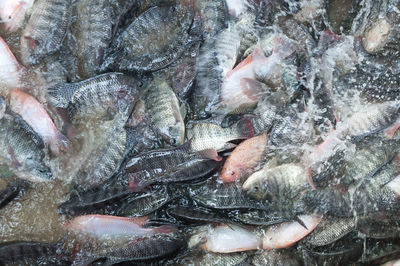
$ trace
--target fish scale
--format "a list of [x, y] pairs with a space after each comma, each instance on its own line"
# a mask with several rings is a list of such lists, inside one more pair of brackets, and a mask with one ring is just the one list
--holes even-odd
[[30, 18], [21, 38], [21, 50], [23, 61], [27, 64], [35, 64], [44, 57], [58, 51], [61, 47], [69, 25], [70, 24], [72, 5], [70, 0], [38, 0], [35, 4]]

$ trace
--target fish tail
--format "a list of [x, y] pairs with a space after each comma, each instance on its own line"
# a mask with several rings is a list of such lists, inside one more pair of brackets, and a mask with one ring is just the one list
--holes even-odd
[[251, 119], [248, 117], [244, 117], [237, 123], [237, 127], [239, 135], [239, 137], [246, 139], [254, 136], [254, 130]]
[[66, 108], [72, 97], [74, 93], [77, 89], [78, 85], [74, 83], [66, 83], [61, 85], [54, 88], [51, 88], [47, 90], [47, 95], [48, 93], [50, 103], [54, 106], [57, 107]]

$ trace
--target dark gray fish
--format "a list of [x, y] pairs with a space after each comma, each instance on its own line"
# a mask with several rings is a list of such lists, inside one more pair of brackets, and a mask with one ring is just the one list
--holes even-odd
[[124, 127], [126, 120], [126, 116], [118, 114], [113, 120], [105, 122], [105, 131], [100, 134], [98, 145], [94, 148], [82, 163], [80, 168], [73, 178], [75, 183], [84, 188], [89, 188], [100, 184], [112, 177], [119, 169], [124, 159], [128, 152], [127, 147], [127, 134]]
[[204, 184], [190, 189], [190, 197], [198, 203], [206, 207], [216, 209], [256, 209], [267, 210], [269, 206], [260, 202], [255, 201], [249, 197], [242, 191], [241, 187], [233, 183], [219, 184], [215, 181], [208, 184]]
[[154, 71], [165, 67], [182, 54], [186, 47], [189, 40], [189, 30], [192, 22], [193, 14], [193, 7], [187, 2], [183, 2], [181, 5], [169, 6], [151, 7], [132, 22], [132, 23], [111, 45], [111, 52], [106, 58], [102, 66], [102, 70], [113, 68], [113, 69], [133, 71]]
[[309, 245], [314, 246], [324, 246], [330, 244], [343, 237], [349, 233], [355, 230], [356, 226], [356, 221], [354, 217], [345, 218], [329, 217], [324, 217], [322, 221], [313, 232], [304, 239], [303, 242]]
[[29, 21], [23, 32], [21, 39], [21, 49], [22, 59], [25, 64], [35, 64], [45, 56], [55, 53], [62, 47], [64, 38], [65, 36], [71, 20], [72, 0], [39, 0], [35, 2]]
[[183, 220], [192, 223], [210, 223], [216, 222], [221, 223], [225, 223], [229, 222], [229, 219], [225, 218], [220, 215], [209, 210], [200, 209], [196, 207], [195, 210], [193, 207], [175, 206], [177, 207], [172, 207], [167, 210], [167, 214], [170, 216], [175, 218], [179, 220]]
[[4, 190], [0, 191], [0, 209], [4, 207], [5, 206], [16, 197], [18, 196], [21, 191], [28, 187], [28, 185], [26, 182], [19, 180], [14, 180], [9, 182]]
[[391, 260], [400, 258], [400, 245], [398, 239], [376, 240], [371, 240], [367, 240], [363, 257], [360, 260], [361, 263], [371, 265], [379, 265]]
[[45, 256], [56, 256], [56, 252], [57, 248], [56, 244], [49, 243], [31, 242], [5, 242], [0, 245], [0, 262], [7, 263], [5, 262], [12, 263], [16, 263], [22, 260], [30, 258], [39, 258]]
[[172, 89], [165, 80], [155, 79], [149, 86], [146, 98], [146, 108], [149, 117], [149, 121], [155, 129], [156, 132], [172, 145], [182, 145], [184, 141], [185, 131], [184, 116], [182, 115], [178, 99]]
[[137, 92], [136, 89], [138, 84], [136, 79], [121, 73], [107, 73], [76, 83], [68, 83], [49, 91], [50, 99], [54, 106], [59, 107], [67, 108], [68, 114], [73, 121], [84, 117], [103, 117], [108, 114], [119, 113], [128, 116], [135, 101]]
[[20, 178], [35, 182], [52, 180], [52, 174], [50, 169], [45, 165], [44, 160], [45, 155], [44, 148], [44, 144], [40, 137], [25, 122], [21, 117], [16, 114], [5, 114], [0, 121], [0, 151], [1, 149], [0, 163], [7, 165], [10, 171]]
[[209, 174], [219, 165], [220, 158], [218, 156], [215, 150], [205, 150], [198, 152], [191, 153], [189, 150], [190, 142], [176, 148], [151, 151], [137, 155], [128, 161], [125, 168], [128, 174], [129, 184], [130, 188], [136, 190], [140, 190], [144, 187], [154, 183], [186, 182], [200, 178]]
[[374, 212], [364, 215], [359, 215], [357, 218], [357, 230], [362, 234], [369, 238], [377, 239], [398, 238], [400, 237], [400, 227], [399, 218], [397, 215], [390, 213], [388, 216], [386, 212]]
[[282, 217], [275, 212], [270, 211], [260, 210], [247, 211], [243, 210], [245, 211], [232, 211], [229, 215], [232, 219], [243, 224], [253, 225], [260, 226], [266, 226], [280, 223], [287, 222], [289, 219]]
[[112, 265], [117, 264], [123, 262], [133, 262], [137, 261], [141, 262], [149, 260], [157, 260], [171, 255], [176, 253], [186, 245], [186, 242], [180, 239], [175, 238], [163, 237], [159, 237], [155, 237], [136, 240], [123, 247], [116, 247], [112, 250], [103, 255], [99, 254], [97, 255], [93, 255], [88, 258], [78, 258], [74, 261], [74, 265], [86, 265], [92, 262], [96, 261], [100, 259], [106, 259], [102, 263], [102, 265]]
[[136, 195], [131, 196], [123, 200], [122, 206], [117, 210], [116, 215], [121, 216], [129, 217], [144, 216], [154, 212], [162, 207], [173, 199], [177, 197], [178, 195], [171, 196], [171, 192], [168, 191], [167, 187], [162, 187], [159, 189], [152, 189], [138, 196]]
[[300, 258], [296, 253], [295, 251], [291, 250], [269, 250], [267, 251], [260, 251], [253, 255], [251, 262], [254, 266], [274, 265], [277, 266], [298, 266], [302, 265]]
[[108, 0], [93, 1], [91, 0], [81, 0], [77, 2], [75, 9], [77, 14], [76, 20], [71, 26], [71, 31], [76, 41], [76, 49], [71, 50], [78, 57], [78, 67], [79, 74], [83, 77], [87, 77], [94, 76], [99, 70], [104, 58], [105, 51], [111, 42], [116, 25], [119, 22], [114, 17], [113, 9]]
[[239, 252], [226, 254], [218, 253], [204, 252], [196, 250], [188, 255], [177, 261], [177, 265], [182, 266], [191, 265], [214, 266], [243, 266], [248, 265], [247, 260], [248, 262], [249, 256], [246, 252]]

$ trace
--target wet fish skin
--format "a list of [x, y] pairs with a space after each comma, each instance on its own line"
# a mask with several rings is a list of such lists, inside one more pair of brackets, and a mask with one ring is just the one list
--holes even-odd
[[186, 128], [187, 139], [191, 141], [191, 150], [198, 151], [206, 149], [214, 149], [218, 151], [224, 150], [232, 147], [232, 145], [228, 142], [233, 140], [240, 139], [246, 139], [254, 136], [254, 132], [253, 127], [249, 118], [244, 118], [238, 122], [230, 126], [231, 127], [224, 128], [217, 124], [211, 122], [203, 121], [197, 121], [193, 123], [187, 123]]
[[14, 32], [18, 30], [22, 25], [26, 14], [32, 7], [34, 0], [22, 0], [20, 1], [8, 0], [0, 2], [0, 18], [4, 24], [4, 29], [9, 32]]
[[197, 208], [193, 210], [193, 207], [177, 206], [176, 207], [172, 207], [167, 210], [167, 214], [177, 219], [181, 219], [185, 221], [197, 223], [205, 223], [214, 222], [225, 223], [229, 222], [229, 219], [222, 217], [222, 216], [212, 212]]
[[0, 249], [0, 261], [6, 263], [14, 263], [21, 260], [29, 258], [39, 258], [43, 256], [56, 256], [56, 251], [57, 247], [56, 244], [49, 243], [31, 242], [6, 242], [1, 244]]
[[66, 107], [70, 118], [73, 122], [83, 118], [102, 117], [112, 112], [114, 112], [128, 116], [136, 99], [137, 91], [137, 80], [130, 76], [120, 73], [107, 73], [73, 84], [66, 84], [56, 89], [54, 92], [50, 91], [50, 94], [54, 93], [55, 100], [57, 107]]
[[74, 182], [82, 188], [88, 188], [96, 186], [111, 178], [119, 169], [124, 159], [128, 152], [127, 147], [127, 133], [124, 127], [127, 118], [123, 115], [117, 114], [113, 120], [107, 122], [107, 128], [104, 133], [101, 134], [100, 139], [102, 140], [88, 155], [82, 163], [80, 168], [73, 178]]
[[196, 0], [195, 3], [196, 6], [199, 10], [200, 14], [203, 19], [203, 31], [207, 38], [204, 39], [209, 39], [215, 35], [224, 28], [225, 28], [227, 23], [228, 17], [228, 12], [226, 4], [226, 1], [218, 0], [217, 1], [207, 0], [206, 1]]
[[20, 194], [20, 192], [29, 187], [27, 183], [26, 183], [22, 180], [13, 180], [8, 183], [6, 188], [4, 190], [0, 191], [0, 209], [7, 205], [7, 204]]
[[185, 143], [185, 144], [175, 148], [156, 150], [142, 153], [132, 158], [131, 157], [124, 168], [127, 172], [131, 189], [141, 189], [145, 186], [155, 183], [184, 182], [199, 178], [212, 172], [218, 165], [219, 158], [215, 150], [206, 150], [198, 152], [189, 152], [190, 142]]
[[19, 87], [21, 81], [22, 67], [19, 63], [10, 49], [7, 43], [0, 37], [0, 59], [2, 63], [0, 66], [0, 84], [7, 87], [12, 88]]
[[148, 215], [161, 208], [170, 201], [179, 195], [172, 196], [166, 187], [161, 187], [161, 189], [153, 189], [149, 192], [144, 193], [143, 195], [135, 196], [131, 196], [124, 200], [122, 205], [117, 211], [117, 215], [122, 216], [132, 217], [143, 216]]
[[16, 114], [7, 114], [0, 120], [0, 148], [2, 151], [1, 161], [7, 164], [13, 173], [20, 178], [35, 182], [39, 182], [52, 180], [53, 178], [51, 171], [45, 164], [43, 160], [45, 156], [44, 149], [44, 144], [40, 137], [36, 135], [32, 128], [31, 129], [22, 118]]
[[[188, 32], [193, 18], [193, 10], [189, 3], [184, 3], [181, 5], [152, 7], [147, 10], [132, 22], [129, 26], [111, 45], [111, 51], [107, 56], [101, 68], [103, 70], [114, 68], [120, 71], [128, 70], [129, 71], [153, 71], [161, 69], [165, 67], [183, 53], [189, 38]], [[158, 25], [166, 25], [162, 30]]]
[[30, 18], [24, 30], [20, 41], [22, 58], [24, 63], [29, 65], [36, 64], [45, 57], [58, 51], [62, 47], [63, 41], [70, 23], [72, 6], [71, 0], [39, 0], [34, 4]]
[[284, 217], [271, 210], [275, 209], [271, 206], [270, 210], [258, 210], [247, 211], [245, 210], [237, 212], [238, 211], [232, 211], [230, 217], [234, 220], [240, 223], [245, 224], [259, 226], [266, 226], [281, 223], [289, 220], [287, 219], [289, 218]]
[[303, 242], [309, 245], [314, 246], [324, 246], [330, 244], [343, 237], [349, 233], [355, 230], [356, 226], [356, 221], [354, 217], [344, 218], [328, 217], [324, 217], [322, 221], [312, 233], [303, 240]]
[[202, 186], [191, 189], [190, 193], [190, 197], [202, 206], [215, 209], [254, 209], [267, 210], [270, 208], [267, 204], [255, 201], [250, 198], [244, 193], [240, 187], [233, 183], [229, 183], [220, 185], [210, 183]]
[[268, 250], [270, 251], [266, 251], [258, 252], [253, 256], [251, 261], [252, 265], [257, 266], [267, 265], [286, 266], [298, 266], [302, 265], [298, 256], [296, 256], [296, 253], [291, 250]]
[[41, 103], [37, 101], [34, 97], [15, 88], [10, 95], [10, 106], [12, 111], [20, 115], [43, 140], [45, 144], [49, 146], [51, 152], [55, 155], [60, 155], [61, 152], [67, 148], [68, 141], [57, 128], [52, 119]]
[[146, 107], [148, 111], [149, 119], [154, 126], [156, 130], [166, 141], [172, 145], [180, 145], [184, 143], [185, 129], [184, 118], [181, 113], [178, 99], [170, 86], [163, 80], [156, 80], [150, 85], [146, 99]]

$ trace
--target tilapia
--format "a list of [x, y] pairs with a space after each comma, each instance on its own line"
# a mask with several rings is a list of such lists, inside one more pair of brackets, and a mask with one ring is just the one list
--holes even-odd
[[263, 236], [263, 243], [262, 248], [268, 250], [273, 249], [286, 248], [294, 244], [312, 232], [317, 226], [320, 222], [322, 217], [318, 215], [302, 215], [298, 218], [305, 224], [306, 228], [301, 225], [297, 222], [285, 222], [278, 225], [273, 225], [267, 228]]
[[182, 116], [178, 99], [170, 86], [164, 80], [154, 80], [152, 84], [150, 84], [146, 98], [146, 106], [150, 120], [155, 129], [166, 141], [172, 145], [181, 145], [184, 141], [185, 131], [184, 116]]
[[210, 229], [207, 235], [203, 248], [208, 251], [216, 253], [230, 253], [242, 251], [254, 250], [260, 248], [262, 243], [260, 238], [256, 234], [249, 230], [246, 230], [245, 228], [234, 225], [221, 224], [221, 225], [215, 227]]
[[127, 133], [124, 127], [126, 117], [122, 115], [117, 115], [113, 120], [105, 122], [103, 126], [105, 128], [99, 137], [99, 141], [95, 148], [89, 151], [89, 153], [84, 155], [84, 160], [80, 162], [81, 166], [77, 173], [73, 177], [74, 182], [83, 188], [90, 188], [98, 185], [112, 177], [119, 169], [123, 160], [127, 154]]
[[253, 256], [251, 261], [252, 265], [257, 266], [269, 265], [282, 266], [298, 266], [302, 265], [300, 259], [300, 258], [294, 251], [290, 250], [269, 250], [267, 251], [262, 251], [258, 252]]
[[261, 200], [282, 200], [282, 198], [293, 199], [291, 198], [296, 197], [301, 190], [307, 189], [307, 177], [304, 168], [295, 164], [285, 164], [272, 168], [265, 167], [259, 171], [250, 176], [243, 185], [243, 189], [246, 193], [254, 198]]
[[190, 142], [185, 144], [176, 148], [156, 150], [142, 153], [132, 158], [130, 158], [125, 167], [128, 174], [129, 184], [130, 189], [140, 190], [144, 187], [154, 183], [161, 183], [180, 182], [194, 180], [202, 177], [212, 172], [218, 165], [218, 161], [221, 160], [215, 150], [210, 149], [197, 152], [189, 152]]
[[12, 111], [20, 115], [29, 125], [43, 140], [46, 145], [50, 148], [51, 152], [55, 155], [60, 155], [61, 151], [65, 150], [67, 146], [68, 141], [57, 128], [52, 119], [41, 103], [40, 103], [32, 96], [21, 91], [15, 88], [11, 93], [10, 98], [10, 107]]
[[29, 12], [33, 5], [34, 0], [4, 0], [0, 2], [0, 18], [4, 24], [5, 29], [10, 32], [14, 32], [20, 28], [24, 22], [25, 14]]
[[[111, 51], [107, 56], [102, 66], [102, 70], [111, 69], [134, 71], [154, 71], [165, 67], [182, 54], [189, 40], [189, 32], [193, 17], [193, 8], [189, 2], [182, 1], [182, 4], [167, 6], [161, 6], [151, 7], [134, 20], [129, 27], [116, 38], [111, 45]], [[165, 25], [161, 29], [160, 25]]]
[[218, 124], [206, 121], [196, 121], [192, 123], [187, 123], [186, 128], [187, 139], [191, 141], [191, 149], [194, 151], [198, 151], [208, 149], [214, 149], [220, 151], [234, 147], [229, 141], [240, 139], [246, 139], [254, 136], [253, 128], [251, 122], [249, 118], [243, 118], [243, 119], [232, 125], [230, 127], [224, 128], [219, 125]]
[[21, 78], [22, 72], [23, 74], [23, 69], [21, 65], [20, 65], [6, 42], [0, 37], [0, 84], [9, 88], [14, 88], [20, 86]]
[[249, 256], [246, 252], [230, 253], [215, 253], [203, 252], [196, 250], [192, 255], [192, 253], [188, 256], [186, 256], [180, 260], [179, 260], [177, 265], [184, 266], [194, 266], [198, 265], [209, 266], [236, 266], [244, 264], [248, 260]]
[[30, 18], [24, 30], [20, 40], [22, 60], [23, 60], [24, 64], [36, 64], [45, 57], [58, 51], [62, 47], [64, 38], [66, 35], [67, 30], [70, 24], [72, 5], [72, 0], [38, 0], [34, 4]]
[[48, 181], [53, 179], [51, 171], [46, 165], [44, 161], [45, 154], [44, 150], [44, 143], [21, 117], [16, 114], [10, 114], [6, 113], [0, 121], [0, 146], [2, 153], [0, 160], [1, 162], [6, 164], [11, 171], [20, 178], [35, 182]]
[[229, 221], [228, 219], [209, 210], [204, 210], [206, 209], [196, 207], [196, 209], [193, 209], [193, 207], [189, 207], [177, 206], [178, 207], [173, 207], [168, 209], [167, 212], [168, 215], [173, 217], [179, 220], [183, 220], [190, 223], [194, 222], [195, 223], [199, 223], [216, 222], [225, 223]]
[[120, 73], [107, 73], [76, 83], [67, 83], [48, 91], [52, 105], [58, 107], [66, 108], [70, 118], [74, 121], [84, 118], [101, 118], [109, 114], [114, 115], [117, 113], [127, 116], [130, 114], [137, 94], [137, 80], [130, 76]]
[[243, 177], [252, 172], [260, 163], [261, 158], [265, 151], [268, 139], [268, 135], [265, 134], [248, 139], [244, 141], [235, 148], [227, 159], [221, 172], [220, 177], [224, 182], [230, 182], [234, 181], [239, 180]]

